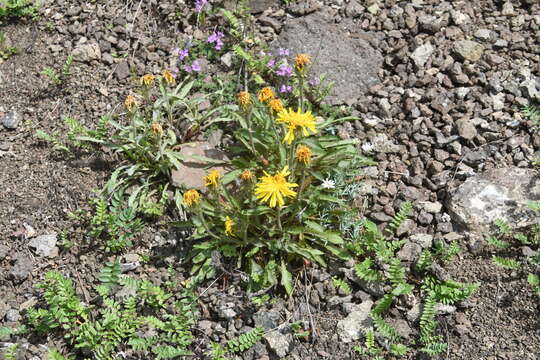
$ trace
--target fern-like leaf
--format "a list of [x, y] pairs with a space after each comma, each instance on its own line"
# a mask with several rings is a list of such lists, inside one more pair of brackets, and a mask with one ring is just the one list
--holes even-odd
[[243, 352], [251, 347], [261, 339], [264, 334], [264, 328], [257, 327], [246, 333], [241, 335], [234, 339], [229, 340], [226, 345], [226, 347], [229, 352], [238, 353]]

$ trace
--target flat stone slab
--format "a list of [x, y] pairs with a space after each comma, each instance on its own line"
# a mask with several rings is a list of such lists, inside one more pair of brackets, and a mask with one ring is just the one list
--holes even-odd
[[472, 233], [487, 235], [496, 219], [502, 219], [507, 222], [509, 226], [515, 229], [526, 227], [540, 222], [540, 212], [533, 211], [526, 205], [530, 202], [540, 201], [540, 177], [537, 170], [512, 167], [508, 168], [491, 169], [483, 173], [469, 178], [454, 191], [447, 200], [446, 205], [453, 220], [463, 225]]
[[[317, 12], [307, 16], [293, 19], [287, 21], [278, 38], [272, 47], [276, 49], [280, 47], [290, 49], [292, 57], [297, 53], [305, 53], [310, 55], [312, 59], [311, 77], [317, 78], [322, 74], [327, 74], [327, 80], [334, 83], [333, 89], [325, 100], [331, 104], [351, 104], [355, 102], [373, 86], [380, 83], [378, 72], [382, 65], [383, 58], [379, 52], [371, 46], [367, 40], [371, 36], [366, 33], [356, 33], [352, 35], [346, 30], [335, 24], [331, 20]], [[351, 31], [356, 31], [355, 27], [351, 25]]]
[[217, 149], [207, 142], [194, 142], [181, 145], [180, 154], [186, 159], [179, 168], [172, 171], [171, 174], [171, 180], [173, 185], [177, 187], [185, 186], [189, 189], [205, 190], [205, 186], [204, 177], [212, 170], [218, 170], [222, 176], [228, 171], [224, 168], [226, 167], [218, 166], [209, 167], [208, 163], [196, 158], [196, 156], [209, 158], [216, 160], [228, 161], [229, 159], [223, 151]]

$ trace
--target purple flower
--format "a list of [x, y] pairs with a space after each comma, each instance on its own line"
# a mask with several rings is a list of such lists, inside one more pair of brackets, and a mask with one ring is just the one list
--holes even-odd
[[283, 86], [282, 84], [279, 90], [280, 93], [291, 93], [292, 91], [292, 86], [283, 84]]
[[318, 85], [319, 85], [319, 79], [315, 78], [313, 78], [308, 81], [308, 84], [314, 87]]
[[271, 68], [275, 65], [275, 61], [274, 59], [270, 59], [267, 64], [267, 67]]
[[195, 4], [195, 8], [196, 12], [200, 13], [201, 12], [203, 8], [206, 4], [208, 0], [196, 0]]
[[198, 60], [196, 60], [192, 63], [191, 68], [194, 72], [198, 72], [201, 71], [201, 67]]
[[178, 56], [180, 61], [181, 61], [188, 56], [189, 52], [190, 51], [186, 48], [187, 49], [183, 49], [178, 52]]
[[223, 32], [218, 32], [220, 31], [212, 33], [207, 39], [207, 42], [215, 44], [215, 49], [217, 50], [221, 50], [221, 49], [224, 44], [222, 40], [221, 40], [224, 36]]
[[184, 69], [187, 73], [191, 73], [192, 72], [192, 68], [189, 64], [185, 64], [183, 68], [184, 68]]
[[279, 48], [278, 52], [279, 56], [289, 56], [290, 52], [289, 54], [289, 49], [281, 48]]
[[292, 68], [286, 64], [281, 64], [276, 72], [276, 73], [278, 76], [289, 77], [292, 75]]
[[174, 78], [176, 79], [178, 75], [178, 70], [179, 69], [175, 68], [171, 71], [171, 73], [173, 77]]

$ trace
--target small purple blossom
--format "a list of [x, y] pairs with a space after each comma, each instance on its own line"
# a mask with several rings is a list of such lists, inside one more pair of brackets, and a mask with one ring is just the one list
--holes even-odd
[[223, 32], [218, 32], [220, 31], [212, 33], [207, 39], [207, 42], [215, 44], [215, 49], [217, 50], [221, 50], [221, 49], [224, 44], [222, 40], [221, 40], [224, 36]]
[[315, 78], [313, 78], [308, 81], [308, 83], [309, 85], [314, 87], [318, 85], [319, 85], [319, 79]]
[[292, 86], [283, 84], [279, 89], [279, 92], [282, 93], [291, 93], [292, 91]]
[[192, 72], [192, 68], [189, 64], [185, 64], [183, 68], [187, 73], [191, 73]]
[[278, 52], [279, 56], [289, 56], [290, 54], [289, 49], [281, 48], [279, 48]]
[[203, 8], [206, 4], [208, 0], [196, 0], [195, 5], [195, 9], [197, 13], [199, 13], [201, 12]]
[[201, 71], [201, 67], [198, 60], [196, 60], [192, 63], [191, 68], [194, 72], [198, 72]]
[[275, 63], [275, 60], [274, 59], [270, 59], [267, 64], [267, 67], [271, 68], [274, 67]]
[[286, 64], [281, 64], [276, 72], [277, 75], [279, 76], [288, 77], [292, 76], [292, 68]]
[[186, 48], [187, 49], [183, 49], [178, 52], [178, 56], [180, 61], [181, 61], [188, 56], [189, 52], [190, 51]]
[[178, 74], [178, 70], [179, 72], [178, 68], [174, 68], [171, 72], [172, 75], [174, 79], [176, 79]]

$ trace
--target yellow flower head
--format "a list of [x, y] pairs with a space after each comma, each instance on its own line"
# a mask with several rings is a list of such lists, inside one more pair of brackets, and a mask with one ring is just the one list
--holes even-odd
[[311, 162], [311, 158], [312, 154], [310, 148], [304, 145], [301, 145], [297, 147], [296, 156], [297, 160], [302, 162], [307, 165]]
[[273, 91], [270, 87], [265, 87], [259, 91], [258, 96], [259, 101], [263, 103], [272, 99], [274, 99], [275, 95]]
[[246, 91], [240, 91], [237, 96], [240, 107], [244, 110], [245, 110], [248, 108], [251, 103], [251, 95]]
[[299, 110], [295, 112], [291, 108], [288, 109], [284, 109], [278, 113], [277, 122], [282, 123], [288, 125], [288, 130], [283, 142], [286, 142], [290, 145], [295, 138], [295, 130], [299, 127], [302, 131], [303, 136], [309, 136], [308, 130], [313, 134], [318, 132], [315, 125], [315, 117], [311, 114], [311, 110], [303, 113]]
[[309, 55], [301, 53], [300, 53], [296, 55], [295, 60], [295, 66], [298, 71], [303, 71], [306, 65], [311, 63], [311, 60]]
[[158, 122], [153, 122], [151, 125], [151, 129], [154, 134], [157, 135], [162, 135], [163, 133], [163, 129], [161, 125], [162, 124], [156, 123]]
[[290, 188], [299, 186], [295, 183], [289, 183], [286, 178], [290, 173], [288, 170], [288, 166], [285, 166], [282, 171], [274, 175], [270, 175], [264, 171], [265, 176], [261, 177], [259, 182], [256, 185], [255, 193], [258, 200], [263, 203], [268, 202], [270, 207], [274, 207], [278, 204], [281, 208], [284, 204], [284, 197], [289, 197], [293, 198], [298, 194]]
[[205, 178], [205, 186], [212, 186], [216, 187], [218, 186], [218, 182], [221, 176], [218, 170], [212, 170]]
[[173, 74], [170, 70], [165, 70], [162, 74], [162, 75], [166, 82], [170, 85], [175, 84], [175, 78]]
[[124, 104], [127, 110], [130, 111], [132, 110], [135, 105], [136, 107], [136, 101], [134, 96], [130, 95], [128, 95], [125, 100]]
[[235, 224], [235, 222], [228, 216], [227, 215], [224, 223], [225, 229], [225, 234], [227, 235], [234, 236], [233, 227]]
[[194, 189], [189, 189], [191, 190], [186, 191], [183, 196], [183, 203], [189, 207], [191, 207], [197, 204], [200, 200], [200, 195], [198, 191]]
[[276, 112], [279, 112], [283, 110], [284, 108], [283, 104], [280, 99], [272, 99], [269, 103], [270, 108]]
[[247, 181], [251, 180], [255, 177], [253, 173], [248, 169], [246, 169], [241, 173], [240, 178], [245, 181]]
[[148, 86], [150, 86], [154, 83], [155, 77], [155, 76], [151, 74], [147, 74], [147, 75], [142, 76], [140, 82], [141, 80], [141, 84]]

